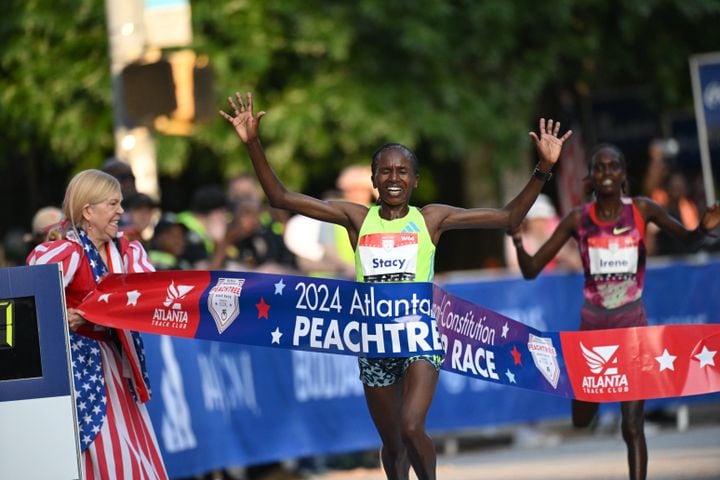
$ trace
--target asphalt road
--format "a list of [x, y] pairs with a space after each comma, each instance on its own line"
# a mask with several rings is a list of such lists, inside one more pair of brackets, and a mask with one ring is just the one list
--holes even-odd
[[[522, 447], [510, 444], [504, 447], [480, 448], [450, 456], [441, 454], [438, 458], [438, 478], [444, 480], [624, 480], [628, 478], [625, 447], [618, 433], [565, 435], [553, 446]], [[647, 428], [649, 456], [648, 479], [657, 480], [720, 480], [720, 425], [714, 422], [710, 424], [695, 424], [683, 433], [672, 427]], [[384, 480], [385, 476], [379, 469], [355, 469], [346, 471], [334, 471], [312, 476], [312, 480]]]

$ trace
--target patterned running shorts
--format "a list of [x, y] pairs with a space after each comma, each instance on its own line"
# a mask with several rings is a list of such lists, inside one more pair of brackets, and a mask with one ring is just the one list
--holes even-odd
[[425, 360], [435, 367], [438, 372], [444, 358], [439, 355], [419, 355], [415, 356], [402, 358], [370, 358], [358, 357], [358, 361], [360, 369], [360, 379], [362, 383], [370, 387], [383, 387], [391, 385], [395, 383], [402, 377], [409, 366], [419, 360]]

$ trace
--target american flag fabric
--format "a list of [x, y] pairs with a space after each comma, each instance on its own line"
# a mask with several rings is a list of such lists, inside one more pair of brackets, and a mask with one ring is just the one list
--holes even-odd
[[122, 373], [122, 361], [118, 351], [113, 344], [106, 342], [97, 342], [102, 352], [105, 389], [107, 393], [105, 400], [106, 421], [96, 423], [90, 422], [98, 432], [95, 438], [85, 451], [83, 457], [83, 468], [86, 480], [107, 479], [125, 479], [129, 480], [146, 479], [151, 480], [168, 478], [146, 407], [141, 403], [136, 402], [127, 382]]
[[[81, 448], [84, 452], [86, 478], [167, 478], [152, 427], [143, 403], [150, 399], [149, 379], [145, 366], [144, 347], [139, 333], [121, 329], [110, 329], [90, 324], [74, 332], [70, 332], [70, 340], [76, 404]], [[68, 306], [75, 307], [86, 294], [95, 289], [99, 280], [109, 272], [154, 272], [145, 251], [138, 242], [128, 242], [123, 239], [116, 243], [107, 243], [107, 255], [109, 266], [105, 265], [96, 249], [82, 230], [78, 230], [79, 235], [68, 234], [68, 239], [42, 244], [35, 248], [28, 258], [28, 264], [62, 263]], [[123, 372], [130, 372], [130, 378], [124, 377]]]

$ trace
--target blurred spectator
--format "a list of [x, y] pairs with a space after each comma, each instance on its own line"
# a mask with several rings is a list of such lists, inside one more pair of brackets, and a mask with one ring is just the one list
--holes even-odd
[[120, 182], [123, 198], [126, 199], [133, 195], [136, 191], [135, 177], [131, 167], [128, 163], [119, 159], [118, 157], [113, 156], [106, 159], [102, 166], [101, 170], [113, 176]]
[[[688, 182], [683, 173], [674, 167], [674, 156], [677, 152], [677, 147], [673, 140], [653, 139], [648, 146], [648, 164], [643, 181], [643, 194], [650, 198], [664, 208], [687, 229], [691, 230], [696, 228], [700, 221], [700, 215], [694, 197], [689, 190]], [[646, 246], [648, 254], [654, 256], [692, 253], [692, 249], [672, 236], [662, 232], [653, 222], [647, 225], [646, 236]]]
[[[686, 179], [680, 171], [672, 171], [667, 178], [663, 189], [664, 197], [658, 203], [666, 209], [670, 215], [681, 223], [687, 230], [694, 230], [700, 224], [700, 216], [697, 206], [689, 196]], [[650, 254], [660, 256], [678, 254], [689, 254], [696, 250], [670, 235], [658, 229], [654, 224], [650, 224], [647, 229], [647, 237], [654, 239], [648, 243], [653, 249], [647, 248]]]
[[664, 191], [664, 186], [670, 170], [671, 152], [667, 147], [667, 141], [662, 139], [654, 139], [649, 143], [648, 150], [648, 162], [645, 174], [643, 180], [643, 194], [661, 205], [665, 203], [667, 197]]
[[[301, 215], [296, 215], [288, 221], [285, 234], [285, 241], [289, 249], [297, 256], [298, 266], [305, 274], [322, 277], [334, 277], [355, 279], [355, 264], [354, 251], [345, 228], [341, 226], [318, 221]], [[340, 200], [369, 205], [378, 197], [372, 183], [372, 173], [370, 165], [351, 165], [341, 171], [336, 182], [337, 190], [328, 191], [321, 197], [326, 200], [335, 201]]]
[[264, 193], [260, 187], [256, 178], [253, 174], [247, 173], [243, 173], [230, 180], [228, 184], [228, 199], [233, 206], [248, 202], [257, 204], [260, 208], [260, 222], [265, 228], [270, 230], [277, 235], [283, 235], [285, 225], [289, 218], [287, 211], [280, 209], [274, 209], [268, 206], [265, 202]]
[[[340, 193], [340, 199], [369, 206], [377, 199], [377, 192], [372, 183], [372, 171], [370, 165], [352, 165], [343, 169], [337, 178], [336, 185]], [[321, 232], [321, 243], [326, 247], [326, 255], [338, 259], [342, 264], [342, 268], [339, 272], [340, 276], [355, 279], [355, 262], [354, 251], [345, 228], [338, 225], [324, 223]]]
[[[137, 193], [134, 174], [130, 166], [127, 162], [121, 160], [117, 157], [112, 156], [106, 159], [101, 169], [102, 171], [111, 175], [117, 179], [120, 184], [123, 198], [122, 207], [126, 208], [126, 200]], [[119, 224], [121, 230], [132, 225], [127, 209], [122, 215]]]
[[323, 222], [301, 215], [295, 215], [290, 218], [285, 226], [283, 238], [286, 246], [296, 257], [297, 266], [301, 273], [308, 276], [329, 277], [334, 277], [335, 267], [328, 261], [324, 261], [327, 259], [324, 246], [320, 242], [320, 234]]
[[60, 223], [64, 217], [61, 209], [54, 206], [47, 206], [39, 209], [33, 217], [31, 224], [32, 231], [28, 239], [32, 247], [48, 240], [56, 239], [49, 237], [55, 229], [59, 229]]
[[189, 269], [193, 266], [187, 261], [181, 257], [185, 250], [187, 229], [178, 219], [174, 213], [164, 213], [155, 226], [148, 253], [150, 260], [157, 270], [184, 270]]
[[[524, 245], [527, 251], [532, 255], [548, 240], [560, 220], [556, 210], [550, 198], [544, 194], [540, 194], [528, 212], [520, 227], [520, 232], [522, 232]], [[577, 271], [582, 270], [582, 263], [578, 250], [577, 243], [571, 239], [561, 249], [553, 260], [547, 264], [544, 271], [550, 271], [554, 269]], [[507, 268], [515, 273], [520, 271], [516, 252], [510, 236], [506, 236], [504, 243], [505, 258]]]
[[282, 235], [276, 233], [270, 225], [263, 224], [261, 217], [263, 210], [261, 204], [250, 199], [233, 202], [234, 214], [227, 233], [227, 253], [228, 259], [239, 263], [238, 268], [258, 270], [277, 273], [296, 269], [295, 255], [286, 247]]
[[228, 223], [228, 201], [223, 189], [216, 185], [207, 185], [199, 188], [192, 197], [190, 210], [179, 214], [178, 219], [188, 230], [186, 237], [186, 247], [182, 257], [190, 263], [194, 269], [203, 270], [209, 270], [222, 269], [225, 262], [225, 240]]
[[151, 232], [151, 227], [159, 207], [159, 203], [147, 194], [136, 192], [123, 200], [123, 206], [129, 222], [129, 224], [122, 228], [129, 241], [138, 240], [144, 243], [150, 238]]
[[26, 237], [26, 233], [23, 229], [17, 228], [11, 228], [4, 234], [2, 241], [2, 248], [3, 252], [2, 265], [4, 267], [8, 267], [25, 265], [25, 259], [30, 252], [31, 249]]
[[264, 194], [259, 186], [255, 177], [248, 173], [243, 173], [231, 179], [228, 183], [228, 198], [231, 203], [250, 201], [259, 204], [263, 204]]

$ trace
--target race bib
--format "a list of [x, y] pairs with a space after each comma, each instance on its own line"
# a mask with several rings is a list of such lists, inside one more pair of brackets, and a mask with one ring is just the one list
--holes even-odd
[[636, 273], [638, 261], [638, 253], [639, 239], [628, 236], [621, 237], [594, 237], [588, 238], [588, 246], [590, 269], [590, 273], [594, 275], [611, 274], [621, 274]]
[[358, 250], [361, 263], [364, 282], [411, 281], [415, 279], [417, 267], [418, 245], [418, 235], [414, 233], [376, 233], [362, 236], [359, 241]]

